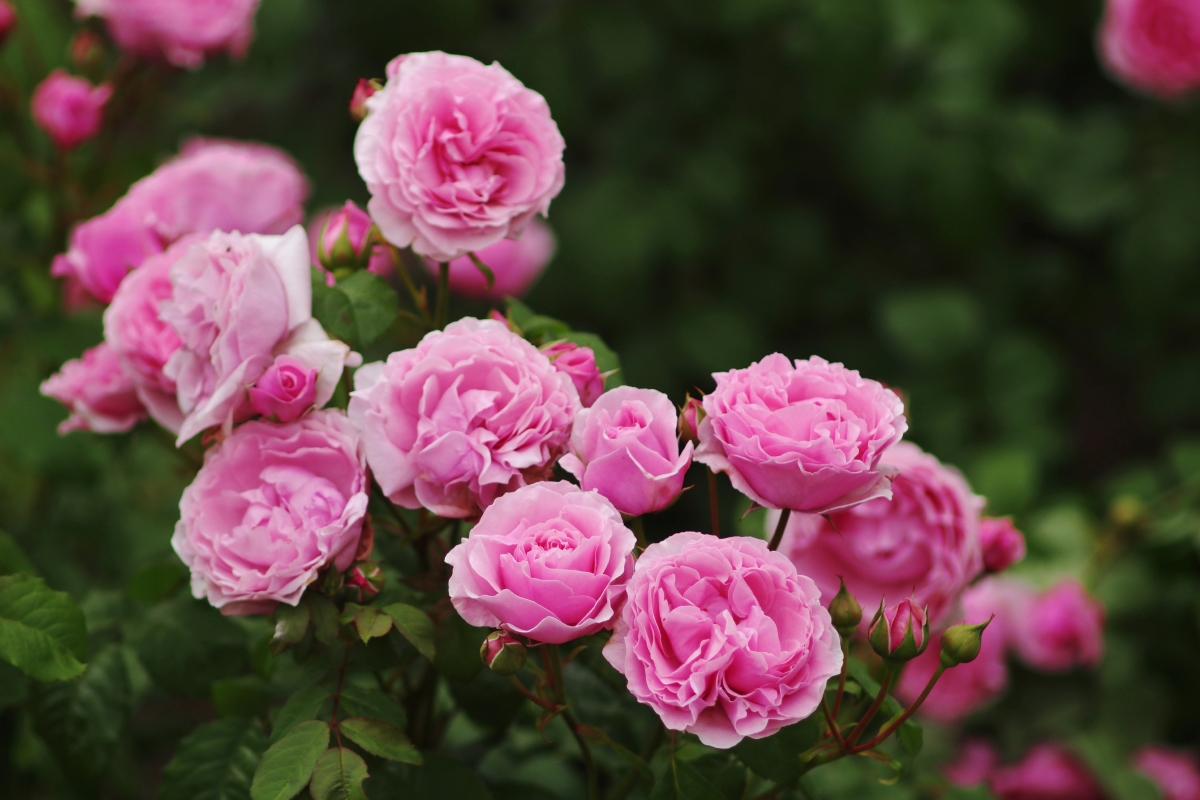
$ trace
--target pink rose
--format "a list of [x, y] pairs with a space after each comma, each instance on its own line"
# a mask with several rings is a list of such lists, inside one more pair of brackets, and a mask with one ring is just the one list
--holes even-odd
[[100, 130], [103, 120], [104, 109], [112, 96], [112, 88], [108, 83], [95, 88], [85, 79], [71, 76], [62, 70], [55, 70], [37, 87], [32, 98], [31, 107], [33, 119], [49, 136], [60, 149], [69, 150], [94, 137]]
[[597, 368], [594, 351], [588, 347], [581, 346], [569, 341], [559, 341], [541, 348], [542, 352], [548, 357], [556, 370], [569, 376], [579, 395], [583, 408], [590, 408], [604, 391], [605, 378]]
[[500, 322], [465, 318], [426, 335], [415, 348], [390, 354], [386, 362], [367, 365], [356, 372], [349, 417], [363, 431], [367, 458], [377, 483], [392, 501], [406, 508], [426, 508], [443, 517], [468, 518], [477, 515], [502, 494], [547, 477], [567, 444], [573, 419], [580, 407], [577, 393], [569, 378], [553, 368], [546, 356]]
[[254, 18], [260, 0], [76, 0], [78, 16], [99, 16], [104, 18], [115, 41], [125, 50], [147, 58], [160, 58], [173, 65], [193, 69], [200, 67], [206, 56], [224, 52], [239, 58], [245, 55], [254, 34]]
[[1013, 645], [1019, 657], [1032, 668], [1048, 672], [1061, 672], [1081, 666], [1094, 667], [1098, 665], [1103, 653], [1104, 608], [1075, 579], [1065, 579], [1041, 594], [1023, 593], [1014, 612], [1012, 635]]
[[1025, 539], [1022, 533], [1015, 528], [1010, 517], [996, 518], [983, 517], [980, 523], [980, 538], [984, 569], [992, 573], [1002, 572], [1025, 557], [1026, 553]]
[[372, 197], [368, 209], [387, 240], [440, 262], [448, 262], [507, 238], [517, 238], [535, 214], [545, 214], [564, 183], [564, 142], [542, 96], [526, 88], [498, 64], [486, 66], [468, 57], [431, 52], [399, 56], [388, 65], [386, 86], [365, 101], [368, 114], [358, 130], [354, 156]]
[[884, 451], [899, 440], [907, 428], [900, 398], [879, 383], [861, 378], [858, 372], [816, 357], [792, 363], [775, 353], [744, 369], [714, 374], [717, 386], [703, 401], [706, 416], [700, 426], [696, 460], [728, 475], [735, 488], [762, 506], [818, 514], [844, 508], [878, 497], [890, 497], [889, 479], [895, 470], [879, 464]]
[[146, 416], [145, 411], [138, 399], [134, 382], [123, 368], [116, 352], [105, 342], [84, 352], [81, 359], [66, 362], [57, 373], [43, 382], [40, 388], [41, 394], [56, 400], [66, 406], [71, 413], [70, 417], [59, 425], [58, 432], [64, 434], [73, 431], [90, 431], [98, 433], [113, 433], [127, 431]]
[[990, 790], [1001, 800], [1103, 800], [1105, 794], [1086, 766], [1073, 754], [1064, 747], [1056, 743], [1046, 742], [1032, 747], [1018, 764], [996, 769], [990, 781]]
[[[959, 594], [981, 572], [982, 562], [979, 540], [979, 515], [984, 501], [973, 493], [961, 474], [909, 443], [900, 443], [886, 451], [879, 464], [896, 476], [891, 481], [892, 499], [879, 498], [829, 515], [829, 520], [817, 515], [792, 515], [779, 550], [793, 559], [799, 571], [814, 578], [824, 597], [833, 598], [839, 587], [839, 576], [843, 577], [849, 590], [865, 608], [877, 607], [884, 598], [911, 596], [918, 605], [928, 608], [931, 624], [940, 628]], [[768, 514], [767, 530], [772, 532], [778, 519], [778, 512]]]
[[140, 265], [150, 256], [162, 252], [163, 246], [161, 238], [145, 225], [134, 210], [123, 208], [118, 205], [105, 214], [82, 223], [71, 232], [69, 252], [55, 256], [51, 270], [52, 275], [78, 281], [79, 285], [100, 301], [106, 303], [111, 301], [118, 287], [129, 272]]
[[1200, 87], [1200, 7], [1192, 0], [1109, 0], [1099, 34], [1099, 49], [1106, 66], [1119, 79], [1134, 87], [1170, 100]]
[[16, 26], [18, 21], [18, 16], [16, 10], [8, 0], [0, 0], [0, 46], [4, 46], [3, 45]]
[[576, 417], [570, 444], [571, 452], [560, 460], [561, 466], [578, 480], [584, 490], [595, 490], [609, 500], [623, 515], [634, 516], [660, 511], [670, 505], [679, 494], [692, 456], [692, 444], [688, 443], [681, 454], [676, 433], [676, 409], [666, 395], [658, 391], [622, 386], [603, 394], [591, 408], [581, 410]]
[[719, 538], [685, 531], [648, 547], [637, 561], [614, 632], [603, 652], [608, 662], [625, 675], [631, 694], [654, 709], [668, 729], [694, 732], [706, 746], [730, 748], [745, 737], [762, 738], [813, 713], [824, 694], [827, 681], [841, 670], [841, 643], [815, 584], [780, 554], [768, 551], [766, 542], [748, 537]]
[[205, 454], [205, 463], [180, 500], [181, 515], [171, 545], [191, 571], [193, 595], [204, 598], [228, 616], [269, 612], [279, 603], [297, 605], [306, 587], [328, 566], [344, 572], [354, 560], [368, 503], [368, 483], [358, 437], [340, 410], [317, 411], [287, 425], [254, 420], [236, 428], [230, 436]]
[[943, 773], [951, 784], [965, 789], [985, 784], [999, 763], [999, 752], [995, 745], [986, 739], [972, 738], [963, 741], [958, 755], [955, 761], [943, 767]]
[[312, 408], [316, 400], [317, 370], [310, 368], [303, 362], [293, 356], [279, 355], [267, 370], [249, 390], [251, 405], [255, 413], [282, 423], [292, 422]]
[[[556, 248], [556, 239], [550, 227], [537, 218], [532, 218], [519, 239], [507, 238], [476, 251], [476, 255], [494, 274], [495, 280], [492, 288], [488, 287], [486, 278], [467, 255], [449, 261], [449, 285], [452, 292], [465, 297], [486, 300], [498, 300], [508, 297], [521, 297], [531, 289], [554, 255]], [[431, 276], [439, 275], [439, 263], [431, 259], [423, 259]]]
[[599, 493], [584, 491], [567, 482], [543, 482], [520, 488], [489, 505], [467, 537], [448, 553], [445, 560], [452, 568], [448, 591], [456, 611], [473, 626], [500, 627], [538, 642], [560, 644], [610, 628], [633, 569], [634, 534], [622, 524], [620, 514]]
[[1175, 750], [1157, 745], [1150, 745], [1142, 748], [1134, 754], [1132, 763], [1134, 768], [1149, 777], [1159, 789], [1164, 800], [1200, 800], [1200, 771], [1196, 758], [1192, 753]]

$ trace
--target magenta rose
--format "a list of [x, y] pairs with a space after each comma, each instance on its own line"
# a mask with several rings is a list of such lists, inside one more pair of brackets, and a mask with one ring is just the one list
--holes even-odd
[[[506, 297], [521, 297], [531, 289], [552, 258], [556, 249], [556, 239], [549, 226], [536, 217], [530, 220], [519, 239], [507, 238], [476, 251], [478, 259], [493, 272], [495, 281], [490, 289], [485, 276], [467, 255], [449, 262], [449, 285], [452, 292], [465, 297], [484, 300], [500, 300]], [[439, 263], [431, 259], [423, 259], [431, 277], [439, 275]]]
[[279, 603], [297, 605], [306, 587], [328, 566], [343, 571], [350, 567], [358, 547], [368, 502], [368, 483], [358, 435], [340, 410], [317, 411], [287, 425], [255, 420], [237, 427], [230, 436], [206, 453], [204, 465], [180, 501], [181, 514], [171, 544], [191, 571], [192, 592], [229, 615], [268, 613]]
[[1105, 793], [1086, 766], [1072, 753], [1060, 744], [1046, 742], [1033, 746], [1017, 764], [995, 769], [990, 782], [990, 790], [1000, 800], [1104, 800]]
[[112, 88], [108, 83], [95, 88], [87, 79], [72, 76], [61, 70], [55, 70], [37, 87], [32, 97], [31, 108], [33, 119], [49, 136], [60, 149], [69, 150], [94, 137], [100, 130], [103, 120], [104, 109], [112, 96]]
[[1099, 35], [1099, 49], [1106, 66], [1118, 78], [1133, 87], [1168, 99], [1172, 99], [1200, 87], [1200, 7], [1192, 0], [1108, 0]]
[[120, 358], [113, 348], [105, 342], [84, 352], [81, 359], [66, 362], [57, 373], [43, 382], [40, 388], [41, 393], [63, 404], [72, 414], [58, 426], [58, 433], [63, 434], [73, 431], [89, 431], [97, 433], [111, 433], [128, 431], [147, 414], [138, 399], [135, 382], [122, 366]]
[[1103, 653], [1104, 609], [1075, 579], [1065, 579], [1040, 595], [1027, 590], [1017, 598], [1012, 629], [1012, 644], [1021, 660], [1033, 668], [1048, 672], [1061, 672], [1081, 666], [1094, 667], [1098, 665]]
[[312, 408], [316, 400], [317, 382], [317, 370], [309, 367], [297, 358], [281, 354], [249, 390], [252, 409], [257, 413], [278, 422], [284, 423], [293, 421]]
[[1157, 745], [1151, 745], [1142, 748], [1135, 753], [1132, 762], [1134, 768], [1148, 777], [1158, 788], [1164, 800], [1200, 800], [1200, 772], [1195, 755], [1190, 752], [1179, 751]]
[[172, 65], [192, 69], [200, 67], [207, 56], [223, 53], [236, 57], [244, 56], [254, 35], [254, 18], [260, 0], [76, 0], [78, 16], [98, 16], [104, 19], [114, 40], [125, 50], [144, 57], [164, 60]]
[[569, 341], [558, 341], [542, 347], [541, 351], [550, 359], [556, 370], [570, 377], [577, 390], [583, 408], [590, 408], [604, 391], [605, 377], [599, 371], [596, 364], [594, 351], [590, 347], [581, 346]]
[[859, 373], [817, 357], [793, 362], [775, 353], [744, 369], [714, 374], [716, 388], [702, 400], [706, 415], [700, 426], [696, 460], [728, 475], [735, 488], [762, 506], [818, 514], [845, 508], [876, 497], [890, 497], [889, 480], [894, 470], [879, 463], [882, 455], [908, 429], [899, 397], [879, 383], [861, 378]]
[[466, 518], [476, 516], [502, 494], [545, 478], [566, 448], [573, 420], [580, 407], [577, 393], [569, 377], [555, 370], [545, 355], [498, 321], [465, 318], [426, 335], [416, 347], [391, 354], [386, 361], [359, 368], [350, 402], [350, 417], [363, 432], [367, 458], [377, 483], [392, 501], [406, 508], [426, 508], [443, 517]]
[[983, 517], [980, 523], [980, 538], [984, 569], [992, 573], [1002, 572], [1025, 557], [1026, 553], [1026, 545], [1024, 535], [1015, 528], [1010, 517], [996, 518]]
[[364, 102], [369, 114], [360, 126], [354, 147], [357, 166], [372, 196], [367, 209], [387, 240], [440, 262], [450, 262], [473, 251], [477, 252], [505, 238], [517, 238], [536, 214], [545, 215], [564, 182], [564, 141], [541, 95], [528, 89], [498, 64], [484, 65], [474, 59], [437, 52], [402, 55], [387, 65], [387, 85]]
[[452, 568], [448, 591], [456, 611], [471, 625], [502, 628], [538, 642], [559, 644], [612, 627], [614, 616], [625, 594], [625, 584], [634, 570], [634, 534], [623, 524], [619, 513], [603, 497], [565, 482], [542, 482], [521, 488], [491, 503], [467, 537], [448, 553], [445, 560]]
[[[879, 463], [893, 474], [890, 499], [879, 498], [824, 516], [792, 514], [779, 550], [791, 557], [800, 572], [813, 578], [827, 600], [838, 592], [840, 576], [864, 608], [877, 607], [883, 599], [911, 596], [918, 605], [928, 608], [931, 625], [941, 627], [959, 594], [983, 569], [979, 538], [979, 516], [984, 501], [973, 493], [961, 474], [909, 443], [900, 443], [889, 449]], [[767, 530], [773, 532], [779, 512], [768, 513]]]
[[16, 26], [18, 21], [18, 15], [16, 10], [8, 0], [0, 0], [0, 46], [2, 46]]
[[951, 784], [964, 788], [971, 788], [987, 783], [992, 773], [999, 763], [1000, 755], [996, 746], [987, 739], [972, 738], [963, 741], [955, 761], [943, 767], [943, 773]]
[[654, 709], [668, 729], [695, 733], [706, 746], [732, 748], [745, 737], [762, 738], [813, 713], [824, 694], [827, 681], [841, 670], [841, 643], [815, 584], [780, 554], [769, 551], [765, 542], [747, 537], [720, 538], [686, 531], [649, 546], [637, 561], [614, 632], [603, 652], [607, 660], [626, 677], [629, 690], [638, 700]]
[[595, 490], [608, 499], [623, 515], [636, 516], [663, 510], [678, 497], [692, 456], [692, 444], [688, 443], [681, 454], [676, 433], [676, 409], [667, 396], [659, 391], [622, 386], [601, 395], [591, 408], [582, 409], [576, 417], [570, 443], [570, 453], [562, 458], [560, 465], [578, 480], [585, 490]]

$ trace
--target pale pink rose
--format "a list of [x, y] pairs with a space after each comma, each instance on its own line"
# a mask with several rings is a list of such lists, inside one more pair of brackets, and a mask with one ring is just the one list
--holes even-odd
[[112, 96], [112, 88], [108, 83], [95, 88], [87, 79], [72, 76], [61, 70], [55, 70], [49, 74], [34, 92], [31, 103], [32, 115], [35, 121], [49, 136], [60, 149], [69, 150], [94, 137], [101, 129], [105, 107]]
[[1136, 88], [1168, 99], [1172, 99], [1200, 87], [1200, 6], [1193, 0], [1108, 0], [1099, 35], [1099, 49], [1106, 66], [1119, 79]]
[[624, 675], [633, 697], [654, 709], [668, 729], [695, 733], [706, 746], [732, 748], [745, 737], [764, 738], [814, 712], [824, 694], [827, 681], [841, 670], [841, 643], [815, 584], [780, 554], [769, 551], [766, 542], [748, 537], [719, 538], [685, 531], [648, 547], [637, 561], [614, 632], [603, 651], [607, 660]]
[[254, 35], [254, 18], [260, 0], [76, 0], [78, 16], [102, 16], [115, 41], [125, 50], [147, 58], [161, 59], [173, 65], [195, 70], [203, 64], [206, 56], [225, 53], [238, 58], [244, 56]]
[[547, 477], [568, 443], [572, 422], [581, 405], [570, 378], [554, 369], [545, 355], [497, 321], [465, 318], [426, 335], [416, 347], [391, 354], [387, 360], [358, 369], [350, 402], [350, 418], [363, 431], [367, 457], [377, 484], [392, 501], [406, 508], [426, 508], [443, 517], [471, 518], [487, 508], [499, 495]]
[[467, 537], [448, 553], [445, 560], [452, 568], [448, 592], [457, 612], [474, 626], [499, 627], [541, 643], [561, 644], [612, 627], [615, 612], [624, 597], [625, 584], [633, 572], [635, 535], [625, 527], [617, 510], [597, 492], [584, 491], [567, 482], [541, 482], [515, 490], [489, 505]]
[[272, 234], [282, 234], [303, 220], [303, 207], [309, 184], [293, 161], [280, 150], [262, 145], [219, 140], [193, 139], [183, 147], [180, 155], [134, 185], [109, 211], [74, 228], [67, 252], [55, 258], [51, 273], [62, 278], [73, 275], [99, 300], [109, 303], [125, 274], [185, 235], [196, 233], [206, 235], [214, 231]]
[[963, 742], [955, 761], [943, 767], [943, 773], [951, 784], [964, 788], [971, 788], [985, 784], [999, 763], [1000, 757], [999, 751], [993, 743], [986, 739], [972, 738]]
[[4, 46], [3, 45], [17, 25], [18, 19], [18, 15], [15, 9], [8, 0], [0, 0], [0, 46]]
[[431, 52], [399, 56], [387, 66], [387, 85], [364, 102], [369, 113], [359, 128], [355, 144], [355, 159], [372, 197], [367, 209], [387, 240], [440, 262], [448, 262], [507, 238], [517, 238], [535, 214], [545, 215], [564, 182], [564, 141], [541, 95], [526, 88], [498, 64], [486, 66], [468, 57]]
[[1037, 594], [1028, 591], [1022, 595], [1014, 612], [1012, 643], [1020, 659], [1035, 669], [1050, 672], [1063, 672], [1080, 666], [1097, 667], [1103, 654], [1104, 609], [1076, 579], [1065, 579], [1043, 593]]
[[358, 435], [340, 410], [317, 411], [289, 424], [248, 421], [206, 453], [204, 465], [180, 501], [181, 516], [172, 539], [173, 548], [191, 571], [192, 592], [229, 615], [268, 613], [280, 602], [296, 606], [307, 586], [328, 566], [344, 572], [355, 559], [368, 503], [368, 483]]
[[992, 573], [1002, 572], [1025, 557], [1026, 553], [1026, 545], [1024, 535], [1015, 528], [1010, 517], [995, 518], [983, 517], [980, 523], [980, 538], [985, 570]]
[[990, 782], [990, 790], [1000, 800], [1103, 800], [1105, 793], [1087, 767], [1072, 753], [1060, 744], [1046, 742], [1033, 746], [1018, 764], [995, 769]]
[[1151, 745], [1142, 748], [1135, 753], [1132, 762], [1134, 768], [1149, 777], [1162, 793], [1163, 800], [1200, 800], [1200, 767], [1194, 754], [1157, 745]]
[[310, 368], [303, 362], [292, 356], [280, 355], [249, 391], [251, 405], [255, 413], [282, 423], [294, 421], [313, 407], [316, 399], [317, 383], [317, 370]]
[[590, 347], [581, 346], [569, 341], [559, 341], [542, 347], [541, 351], [550, 359], [556, 370], [569, 376], [579, 395], [583, 408], [590, 408], [604, 392], [604, 375], [600, 373], [596, 364], [594, 351]]
[[[827, 600], [833, 597], [839, 589], [839, 576], [864, 608], [877, 607], [884, 599], [911, 596], [918, 605], [928, 608], [932, 626], [941, 628], [958, 595], [983, 569], [979, 538], [979, 516], [984, 501], [973, 493], [960, 473], [909, 443], [900, 443], [887, 450], [879, 464], [891, 472], [891, 499], [878, 498], [824, 517], [792, 513], [779, 550], [791, 557], [800, 572], [813, 578]], [[778, 511], [767, 514], [767, 531], [773, 531], [778, 519]]]
[[[506, 297], [521, 297], [531, 289], [554, 255], [557, 246], [555, 237], [550, 227], [536, 217], [529, 221], [519, 239], [506, 238], [477, 251], [476, 255], [483, 264], [492, 270], [495, 279], [492, 288], [488, 287], [486, 277], [467, 255], [449, 262], [449, 285], [452, 292], [465, 297], [484, 300], [500, 300]], [[423, 259], [431, 276], [438, 277], [439, 263], [431, 259]]]
[[859, 373], [815, 356], [794, 363], [775, 353], [744, 369], [715, 374], [716, 388], [702, 400], [706, 415], [700, 426], [696, 460], [729, 477], [735, 488], [763, 507], [819, 514], [845, 508], [875, 498], [890, 497], [889, 480], [895, 470], [879, 463], [884, 451], [900, 440], [907, 427], [900, 398], [880, 383], [862, 378]]
[[40, 388], [41, 393], [63, 404], [71, 413], [70, 417], [59, 425], [58, 432], [63, 434], [73, 431], [89, 431], [97, 433], [111, 433], [127, 431], [145, 417], [145, 411], [138, 399], [134, 382], [124, 369], [115, 351], [105, 342], [84, 352], [81, 359], [66, 362], [57, 373], [43, 382]]
[[583, 489], [598, 491], [624, 515], [637, 516], [663, 510], [678, 497], [692, 456], [692, 444], [688, 443], [681, 454], [676, 433], [676, 409], [666, 394], [653, 390], [622, 386], [601, 395], [591, 408], [581, 410], [576, 416], [568, 454], [561, 459], [560, 465], [578, 480]]

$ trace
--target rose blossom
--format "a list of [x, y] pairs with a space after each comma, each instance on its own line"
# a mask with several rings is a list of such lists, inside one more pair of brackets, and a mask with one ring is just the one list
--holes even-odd
[[555, 370], [545, 356], [501, 322], [465, 318], [426, 335], [415, 348], [392, 353], [386, 361], [365, 366], [355, 373], [355, 391], [351, 394], [350, 417], [364, 434], [367, 459], [377, 483], [392, 501], [406, 508], [426, 508], [443, 517], [468, 518], [478, 514], [502, 494], [546, 477], [567, 444], [573, 419], [580, 407], [577, 393], [569, 377]]
[[471, 58], [436, 52], [402, 55], [387, 65], [387, 84], [365, 102], [368, 114], [358, 130], [354, 151], [358, 168], [371, 194], [369, 211], [385, 238], [400, 247], [411, 245], [415, 253], [446, 263], [507, 238], [517, 238], [535, 214], [545, 215], [564, 183], [563, 140], [542, 96], [528, 89], [498, 64], [484, 65]]
[[1108, 69], [1121, 80], [1132, 86], [1171, 100], [1200, 86], [1200, 6], [1191, 0], [1108, 0], [1099, 35], [1100, 53]]
[[448, 553], [445, 560], [453, 568], [448, 593], [457, 612], [473, 626], [500, 627], [538, 642], [559, 644], [612, 627], [613, 616], [625, 593], [625, 584], [633, 571], [634, 534], [624, 526], [615, 507], [596, 492], [584, 491], [567, 482], [543, 482], [520, 488], [489, 505], [467, 538]]
[[317, 379], [317, 370], [309, 367], [297, 358], [281, 354], [249, 390], [252, 409], [257, 413], [279, 422], [291, 422], [313, 407], [316, 399]]
[[[928, 608], [931, 625], [941, 626], [960, 592], [983, 568], [979, 540], [979, 514], [984, 501], [973, 493], [960, 473], [909, 443], [900, 443], [887, 450], [879, 465], [892, 471], [891, 499], [879, 498], [829, 515], [829, 520], [817, 515], [792, 514], [779, 550], [793, 559], [799, 571], [815, 579], [825, 598], [832, 598], [839, 588], [839, 576], [845, 579], [847, 588], [865, 608], [877, 607], [884, 598], [911, 595], [918, 605]], [[767, 514], [767, 531], [773, 531], [778, 519], [778, 511]]]
[[344, 572], [354, 560], [368, 503], [368, 484], [357, 433], [339, 410], [316, 411], [290, 424], [249, 421], [206, 453], [204, 465], [180, 501], [181, 516], [172, 539], [172, 546], [190, 570], [193, 593], [229, 615], [267, 613], [278, 603], [297, 605], [305, 589], [327, 565]]
[[623, 515], [637, 516], [662, 510], [672, 503], [679, 494], [691, 460], [693, 445], [688, 443], [681, 454], [676, 433], [676, 409], [666, 395], [658, 391], [622, 386], [603, 394], [591, 408], [581, 410], [576, 417], [570, 443], [571, 452], [560, 460], [560, 465], [578, 480], [585, 490], [595, 490], [609, 500]]
[[1026, 553], [1026, 545], [1024, 535], [1014, 527], [1010, 517], [996, 518], [983, 517], [980, 522], [980, 540], [983, 557], [983, 564], [986, 571], [994, 573], [1002, 572], [1025, 557]]
[[1134, 768], [1149, 777], [1159, 789], [1164, 800], [1200, 800], [1200, 773], [1195, 756], [1189, 752], [1179, 751], [1157, 745], [1151, 745], [1142, 748], [1135, 753], [1132, 762]]
[[1032, 747], [1018, 764], [995, 769], [990, 782], [990, 788], [999, 800], [1104, 800], [1104, 792], [1086, 766], [1072, 753], [1060, 744], [1046, 742]]
[[594, 351], [590, 348], [568, 341], [559, 341], [542, 347], [541, 351], [548, 357], [556, 370], [569, 376], [576, 388], [583, 408], [590, 408], [603, 393], [605, 380], [604, 375], [600, 373], [596, 364]]
[[200, 67], [206, 56], [226, 52], [235, 57], [244, 56], [254, 35], [254, 18], [260, 0], [76, 0], [77, 16], [98, 16], [104, 18], [115, 41], [125, 50], [149, 58], [161, 58], [173, 65], [193, 69]]
[[686, 531], [649, 546], [637, 561], [614, 632], [603, 652], [608, 662], [625, 675], [631, 694], [654, 709], [668, 729], [694, 732], [705, 745], [728, 749], [745, 737], [762, 738], [813, 713], [822, 698], [828, 679], [840, 671], [842, 660], [840, 641], [815, 585], [780, 554], [769, 551], [765, 542], [747, 537], [720, 538]]
[[1012, 641], [1019, 657], [1032, 668], [1049, 672], [1061, 672], [1080, 666], [1094, 667], [1099, 664], [1103, 651], [1104, 608], [1074, 579], [1065, 579], [1039, 595], [1026, 590], [1019, 595], [1013, 614]]
[[[521, 297], [531, 289], [552, 258], [556, 249], [556, 239], [550, 227], [537, 218], [532, 218], [519, 239], [506, 238], [477, 251], [475, 256], [492, 271], [495, 279], [491, 289], [487, 284], [487, 279], [467, 255], [449, 262], [449, 285], [452, 292], [465, 297], [486, 300], [498, 300], [508, 297]], [[430, 259], [423, 259], [431, 276], [438, 277], [439, 263]]]
[[900, 398], [879, 383], [861, 378], [859, 373], [817, 357], [793, 362], [775, 353], [744, 369], [715, 374], [716, 388], [702, 400], [706, 415], [700, 426], [696, 460], [728, 475], [735, 488], [762, 506], [817, 514], [845, 508], [876, 497], [890, 497], [889, 479], [895, 470], [879, 464], [881, 456], [907, 429]]
[[71, 76], [61, 69], [53, 71], [36, 89], [31, 100], [31, 109], [34, 120], [50, 137], [59, 148], [66, 150], [72, 149], [95, 136], [101, 128], [104, 110], [112, 95], [112, 88], [108, 83], [94, 88], [87, 79]]
[[59, 425], [58, 432], [63, 434], [73, 431], [90, 431], [98, 433], [126, 432], [145, 416], [145, 410], [138, 400], [134, 382], [123, 369], [117, 354], [106, 342], [86, 351], [80, 359], [66, 362], [59, 371], [41, 384], [40, 393], [67, 406], [71, 413], [70, 417]]
[[972, 738], [964, 741], [955, 761], [943, 767], [943, 773], [951, 784], [964, 788], [971, 788], [986, 783], [999, 762], [999, 753], [995, 745], [986, 739]]

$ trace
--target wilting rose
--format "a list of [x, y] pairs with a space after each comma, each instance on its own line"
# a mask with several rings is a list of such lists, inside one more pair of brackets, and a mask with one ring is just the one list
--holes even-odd
[[1021, 593], [1015, 603], [1011, 633], [1013, 646], [1021, 660], [1035, 669], [1050, 672], [1061, 672], [1081, 666], [1094, 667], [1098, 665], [1103, 653], [1104, 609], [1075, 579], [1065, 579], [1039, 595], [1027, 589]]
[[235, 57], [243, 57], [254, 35], [254, 18], [260, 0], [76, 0], [78, 16], [98, 16], [104, 18], [112, 36], [123, 49], [144, 57], [162, 59], [173, 65], [193, 69], [200, 67], [207, 56], [225, 52]]
[[1026, 545], [1024, 535], [1015, 528], [1010, 517], [996, 518], [983, 517], [980, 523], [980, 538], [984, 568], [988, 572], [997, 573], [1002, 572], [1025, 557], [1026, 553]]
[[69, 361], [63, 365], [59, 372], [41, 383], [40, 393], [65, 405], [71, 412], [70, 417], [59, 425], [58, 432], [64, 434], [73, 431], [90, 431], [98, 433], [111, 433], [127, 431], [145, 417], [145, 411], [138, 399], [134, 381], [124, 369], [116, 352], [105, 342], [84, 352], [81, 359]]
[[1064, 747], [1056, 743], [1047, 742], [1033, 746], [1018, 764], [998, 768], [993, 772], [989, 787], [999, 800], [1102, 800], [1106, 795], [1087, 767], [1073, 754]]
[[100, 130], [103, 120], [104, 109], [112, 96], [112, 87], [108, 83], [95, 87], [85, 79], [72, 76], [61, 70], [54, 70], [37, 88], [32, 96], [31, 109], [33, 118], [59, 148], [71, 149], [94, 137]]
[[1142, 748], [1135, 753], [1131, 763], [1134, 768], [1149, 777], [1158, 788], [1164, 800], [1200, 800], [1200, 769], [1195, 755], [1190, 752], [1180, 751], [1157, 745], [1151, 745]]
[[1190, 0], [1108, 0], [1099, 36], [1099, 48], [1105, 64], [1119, 79], [1136, 88], [1170, 99], [1200, 87], [1200, 6]]
[[278, 422], [291, 422], [313, 407], [316, 399], [317, 381], [317, 371], [293, 356], [280, 355], [249, 391], [252, 408], [257, 413]]
[[[508, 297], [521, 297], [530, 290], [553, 257], [556, 247], [556, 239], [550, 228], [538, 218], [532, 218], [519, 239], [503, 239], [476, 252], [480, 261], [491, 270], [494, 276], [493, 286], [489, 288], [485, 276], [468, 255], [449, 261], [449, 285], [452, 292], [465, 297], [487, 300], [498, 300]], [[436, 261], [425, 258], [424, 262], [432, 277], [438, 276], [440, 267]]]

